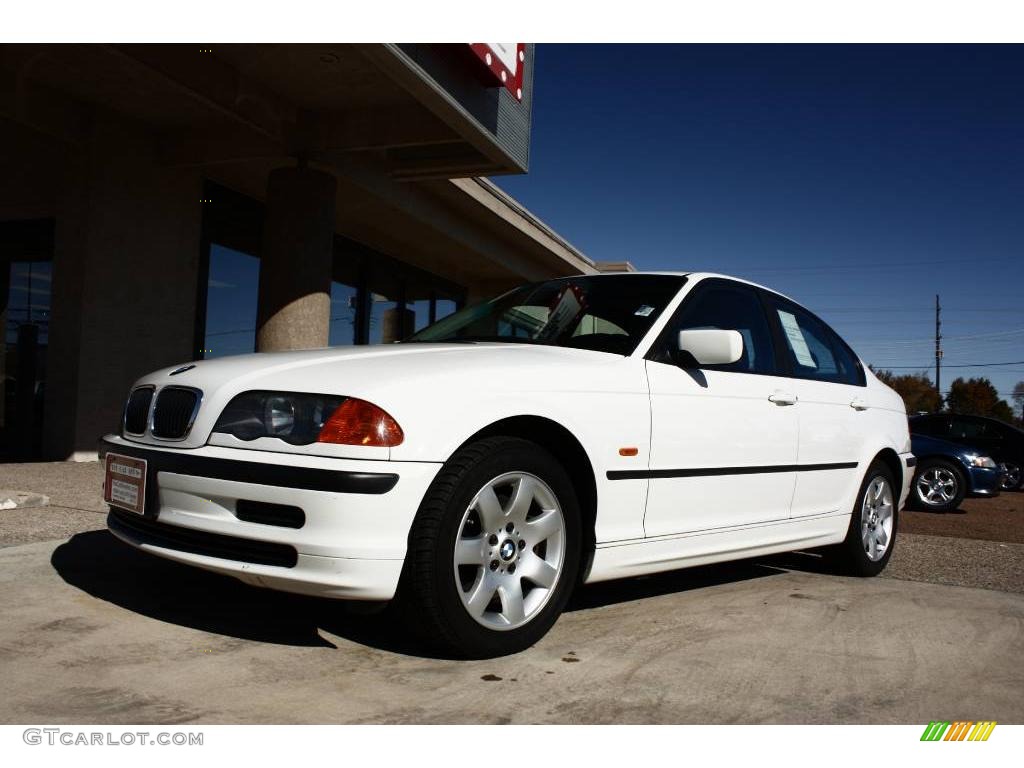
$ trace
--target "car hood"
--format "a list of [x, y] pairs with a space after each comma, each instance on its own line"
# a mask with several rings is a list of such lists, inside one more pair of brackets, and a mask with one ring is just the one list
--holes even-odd
[[[398, 378], [409, 384], [419, 377], [435, 377], [440, 373], [451, 374], [453, 370], [494, 371], [510, 366], [517, 368], [535, 365], [607, 366], [610, 361], [623, 359], [621, 355], [541, 345], [506, 343], [405, 343], [250, 354], [192, 362], [161, 369], [139, 380], [136, 384], [181, 385], [213, 390], [229, 382], [247, 388], [259, 381], [261, 387], [270, 382], [285, 390], [353, 395], [352, 388], [370, 384], [362, 379], [366, 375], [380, 376], [373, 386]], [[310, 376], [314, 377], [319, 388], [310, 390]]]
[[[529, 392], [605, 391], [642, 390], [642, 365], [621, 355], [532, 344], [498, 343], [409, 343], [252, 354], [208, 360], [164, 368], [138, 380], [135, 385], [194, 387], [202, 391], [202, 403], [189, 437], [175, 446], [185, 448], [204, 445], [222, 409], [236, 395], [247, 390], [268, 390], [340, 395], [368, 400], [385, 409], [401, 423], [410, 410], [422, 409], [432, 396], [463, 408], [486, 399], [510, 399]], [[623, 368], [630, 368], [632, 375], [624, 376]]]
[[945, 454], [957, 456], [961, 456], [969, 454], [981, 456], [987, 454], [981, 449], [966, 443], [960, 443], [933, 437], [917, 434], [911, 434], [912, 450], [916, 457], [932, 454]]

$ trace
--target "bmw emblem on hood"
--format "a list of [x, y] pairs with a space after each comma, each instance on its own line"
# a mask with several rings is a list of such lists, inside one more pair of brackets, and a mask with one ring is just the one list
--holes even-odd
[[175, 369], [168, 375], [172, 376], [186, 372], [196, 367], [195, 364], [188, 364]]

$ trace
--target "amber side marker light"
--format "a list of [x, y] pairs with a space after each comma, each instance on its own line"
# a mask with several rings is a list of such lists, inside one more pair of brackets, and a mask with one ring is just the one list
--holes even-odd
[[638, 455], [638, 447], [623, 447], [619, 449], [619, 455], [625, 457], [633, 457]]
[[369, 402], [355, 398], [348, 398], [333, 412], [320, 430], [317, 442], [326, 443], [380, 447], [392, 447], [402, 444], [405, 435], [393, 417], [379, 407]]

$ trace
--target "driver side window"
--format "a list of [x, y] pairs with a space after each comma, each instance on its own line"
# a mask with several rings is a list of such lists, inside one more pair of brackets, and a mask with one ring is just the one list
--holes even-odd
[[671, 354], [680, 330], [711, 329], [737, 330], [743, 338], [743, 353], [736, 363], [724, 365], [705, 365], [701, 369], [776, 375], [773, 344], [769, 327], [761, 302], [754, 291], [743, 286], [719, 284], [696, 289], [696, 293], [686, 299], [668, 325], [661, 341], [658, 359], [666, 362], [672, 359]]

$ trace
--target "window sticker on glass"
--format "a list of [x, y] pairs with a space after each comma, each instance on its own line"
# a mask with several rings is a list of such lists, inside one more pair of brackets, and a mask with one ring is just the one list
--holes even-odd
[[804, 367], [817, 368], [816, 364], [795, 316], [782, 310], [778, 310], [778, 314], [790, 345], [799, 364]]
[[640, 306], [634, 313], [635, 316], [646, 317], [650, 316], [654, 312], [655, 308], [649, 305], [644, 304]]

